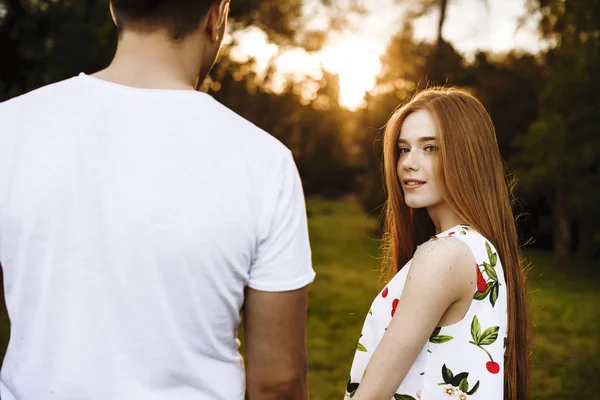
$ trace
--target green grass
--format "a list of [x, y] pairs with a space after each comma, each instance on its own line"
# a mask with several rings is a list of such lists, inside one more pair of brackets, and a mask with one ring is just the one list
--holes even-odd
[[569, 271], [561, 272], [552, 267], [553, 263], [551, 255], [538, 252], [527, 252], [534, 266], [529, 275], [529, 281], [534, 337], [534, 351], [532, 376], [533, 384], [533, 399], [554, 400], [589, 399], [600, 399], [600, 271], [589, 262], [574, 262]]
[[[358, 337], [366, 314], [377, 291], [378, 267], [377, 250], [379, 243], [374, 237], [375, 220], [365, 215], [354, 202], [339, 202], [311, 201], [308, 206], [310, 215], [309, 222], [314, 264], [318, 277], [310, 289], [311, 294], [308, 321], [309, 381], [312, 400], [342, 399]], [[532, 400], [600, 400], [600, 272], [592, 263], [574, 262], [567, 274], [552, 267], [551, 254], [540, 252], [526, 252], [533, 266], [529, 276], [530, 296], [535, 339], [535, 349], [532, 375], [533, 387]], [[8, 337], [6, 320], [0, 320], [0, 346], [4, 347]]]
[[352, 360], [364, 319], [377, 292], [377, 286], [379, 262], [376, 257], [379, 244], [372, 234], [375, 227], [374, 220], [367, 218], [354, 203], [332, 202], [310, 202], [309, 207], [309, 224], [314, 266], [318, 276], [310, 290], [310, 301], [308, 321], [309, 381], [312, 400], [339, 399], [343, 397], [349, 375]]
[[7, 347], [9, 339], [9, 330], [10, 326], [8, 318], [5, 313], [0, 316], [0, 360], [3, 360], [5, 351]]

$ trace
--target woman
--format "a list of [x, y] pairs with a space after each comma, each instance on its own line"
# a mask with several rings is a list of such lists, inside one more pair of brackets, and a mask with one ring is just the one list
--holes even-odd
[[389, 121], [384, 136], [384, 157], [387, 193], [386, 240], [383, 274], [387, 284], [374, 301], [365, 322], [352, 367], [346, 397], [358, 400], [421, 399], [528, 400], [528, 327], [525, 286], [511, 201], [492, 121], [482, 104], [470, 94], [460, 89], [431, 88], [422, 92], [395, 113]]

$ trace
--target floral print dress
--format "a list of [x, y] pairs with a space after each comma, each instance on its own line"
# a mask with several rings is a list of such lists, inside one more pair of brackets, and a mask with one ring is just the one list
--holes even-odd
[[[460, 225], [434, 236], [431, 240], [443, 237], [452, 237], [465, 243], [471, 250], [477, 264], [477, 280], [472, 302], [464, 318], [455, 324], [435, 329], [393, 397], [394, 400], [446, 400], [450, 399], [467, 400], [502, 400], [504, 386], [504, 353], [507, 337], [507, 306], [506, 285], [502, 266], [496, 250], [488, 240], [469, 226]], [[352, 398], [360, 384], [367, 364], [391, 321], [400, 298], [411, 263], [409, 261], [377, 296], [366, 318], [356, 351], [344, 399]]]

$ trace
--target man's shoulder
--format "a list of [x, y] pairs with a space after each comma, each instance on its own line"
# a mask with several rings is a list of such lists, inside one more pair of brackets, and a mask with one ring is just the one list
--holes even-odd
[[215, 124], [219, 125], [220, 129], [233, 137], [232, 139], [241, 141], [247, 143], [251, 143], [255, 146], [259, 146], [268, 151], [280, 153], [286, 155], [291, 152], [281, 141], [266, 131], [228, 107], [214, 99], [211, 113], [211, 117]]
[[53, 104], [51, 103], [45, 103], [50, 100], [56, 100], [56, 96], [60, 93], [72, 90], [75, 82], [75, 78], [71, 78], [46, 85], [17, 96], [0, 103], [0, 112], [9, 113], [17, 112], [24, 107], [39, 105], [44, 105], [39, 103]]

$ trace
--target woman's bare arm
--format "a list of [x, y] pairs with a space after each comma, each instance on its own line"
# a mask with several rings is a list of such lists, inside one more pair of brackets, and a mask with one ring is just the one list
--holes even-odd
[[428, 242], [418, 248], [414, 256], [406, 282], [392, 321], [367, 366], [365, 373], [353, 400], [390, 400], [406, 376], [429, 337], [451, 305], [467, 296], [472, 298], [476, 274], [474, 258], [467, 246], [455, 239], [444, 238]]

